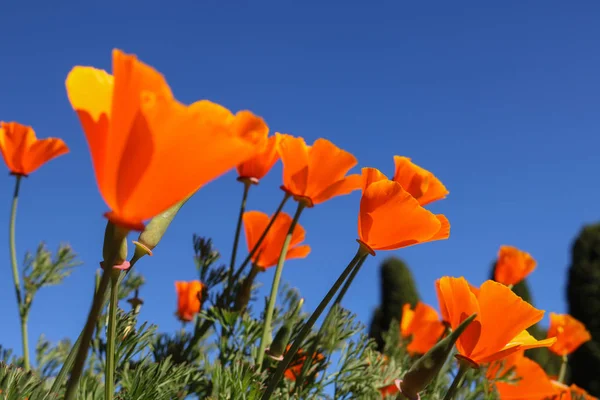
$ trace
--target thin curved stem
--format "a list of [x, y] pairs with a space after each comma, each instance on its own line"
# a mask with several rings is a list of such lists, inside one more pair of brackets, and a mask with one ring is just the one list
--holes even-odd
[[116, 320], [118, 305], [118, 285], [120, 273], [120, 270], [115, 269], [111, 273], [110, 302], [109, 305], [109, 313], [107, 339], [106, 361], [105, 370], [105, 400], [112, 400], [114, 395], [115, 352], [116, 330], [117, 321]]
[[268, 382], [267, 387], [260, 400], [268, 400], [274, 392], [285, 371], [288, 367], [301, 345], [306, 336], [307, 336], [317, 320], [333, 297], [351, 273], [355, 265], [360, 258], [364, 256], [364, 251], [361, 247], [328, 292], [304, 325], [289, 349], [286, 353], [284, 358], [278, 365], [276, 370]]
[[295, 228], [298, 222], [300, 216], [306, 205], [302, 202], [298, 202], [297, 208], [282, 247], [276, 268], [266, 312], [262, 335], [258, 352], [257, 362], [258, 368], [261, 368], [267, 343], [267, 341], [271, 331], [271, 326], [279, 285], [281, 278], [283, 267], [288, 250], [293, 234]]
[[559, 372], [558, 378], [558, 382], [563, 383], [564, 385], [566, 376], [567, 369], [568, 359], [566, 355], [563, 355], [562, 360], [561, 366]]
[[250, 181], [245, 180], [241, 182], [243, 182], [244, 186], [243, 194], [238, 217], [234, 239], [233, 246], [229, 268], [228, 275], [228, 284], [230, 287], [233, 283], [235, 265], [237, 252], [243, 219], [244, 211], [245, 213], [247, 199], [249, 191], [251, 185]]
[[319, 339], [327, 328], [330, 322], [331, 317], [333, 314], [333, 310], [340, 304], [342, 300], [357, 274], [361, 268], [368, 255], [367, 253], [363, 257], [357, 260], [353, 269], [350, 275], [347, 279], [325, 317], [317, 335], [316, 336], [308, 352], [303, 364], [300, 375], [298, 376], [295, 384], [295, 388], [302, 387], [302, 383], [317, 350]]
[[30, 367], [28, 337], [27, 318], [28, 311], [24, 302], [21, 290], [21, 286], [19, 273], [16, 252], [16, 241], [15, 237], [16, 223], [16, 216], [20, 186], [22, 175], [15, 175], [15, 184], [9, 223], [9, 240], [10, 258], [14, 284], [19, 313], [22, 339], [24, 366], [25, 371], [29, 371]]
[[443, 400], [452, 400], [458, 390], [462, 384], [463, 378], [466, 373], [470, 367], [466, 363], [459, 361], [459, 369], [454, 379]]

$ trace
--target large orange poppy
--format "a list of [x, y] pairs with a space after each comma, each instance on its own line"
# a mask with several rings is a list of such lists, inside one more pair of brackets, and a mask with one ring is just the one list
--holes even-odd
[[127, 228], [141, 230], [144, 222], [191, 195], [200, 187], [253, 156], [264, 148], [269, 130], [263, 120], [247, 111], [242, 111], [235, 115], [220, 105], [204, 100], [186, 106], [175, 99], [167, 83], [161, 74], [132, 55], [113, 50], [113, 75], [96, 68], [81, 66], [73, 67], [66, 80], [68, 97], [79, 117], [89, 145], [99, 190], [111, 211], [106, 215], [111, 221]]
[[536, 262], [530, 254], [515, 247], [503, 245], [499, 249], [497, 261], [493, 279], [506, 285], [515, 285], [527, 277], [536, 267]]
[[[286, 212], [281, 212], [276, 218], [260, 246], [255, 253], [252, 259], [254, 264], [264, 270], [277, 264], [285, 240], [292, 222], [292, 218]], [[254, 248], [258, 240], [268, 225], [270, 218], [267, 214], [257, 211], [249, 211], [244, 213], [243, 218], [247, 243], [249, 251]], [[300, 244], [304, 241], [305, 235], [305, 230], [300, 224], [296, 224], [293, 232], [291, 241], [287, 251], [285, 259], [304, 258], [310, 253], [310, 246]]]
[[547, 335], [548, 338], [556, 337], [556, 342], [550, 348], [550, 350], [560, 356], [564, 356], [572, 353], [584, 343], [591, 340], [591, 335], [583, 323], [568, 314], [562, 314], [550, 313], [550, 326]]
[[176, 281], [175, 283], [178, 301], [176, 314], [181, 321], [187, 322], [192, 321], [194, 316], [200, 311], [202, 298], [201, 300], [204, 285], [199, 280], [189, 281], [190, 282], [180, 281]]
[[32, 127], [23, 125], [16, 122], [0, 122], [0, 151], [8, 168], [12, 174], [26, 176], [33, 172], [47, 162], [59, 156], [70, 152], [67, 146], [60, 138], [55, 138], [37, 139], [34, 131]]
[[265, 176], [280, 158], [278, 150], [279, 142], [285, 135], [277, 133], [270, 137], [264, 149], [251, 158], [245, 161], [237, 166], [238, 180], [248, 180], [254, 184], [258, 184], [261, 179]]
[[357, 164], [356, 158], [351, 154], [339, 148], [329, 141], [321, 138], [316, 140], [312, 146], [308, 146], [303, 138], [287, 135], [280, 141], [279, 150], [283, 166], [283, 182], [282, 189], [293, 196], [297, 200], [305, 202], [308, 208], [328, 200], [336, 196], [345, 195], [359, 189], [361, 184], [361, 178], [359, 174], [347, 175], [348, 171]]
[[452, 329], [456, 329], [460, 323], [472, 314], [477, 313], [477, 317], [466, 329], [456, 342], [457, 348], [461, 356], [476, 365], [501, 359], [517, 351], [531, 348], [551, 346], [556, 340], [555, 338], [538, 341], [525, 330], [542, 319], [544, 312], [535, 308], [523, 300], [505, 285], [489, 280], [483, 283], [476, 295], [471, 289], [465, 278], [444, 277], [436, 281], [436, 289], [440, 305], [448, 319]]
[[385, 175], [375, 168], [362, 168], [362, 195], [359, 212], [358, 225], [359, 241], [364, 245], [374, 254], [374, 250], [391, 250], [431, 241], [447, 239], [450, 233], [450, 223], [444, 215], [436, 215], [421, 206], [418, 201], [397, 182], [388, 179]]
[[445, 327], [436, 310], [431, 306], [419, 301], [413, 311], [408, 303], [403, 306], [402, 317], [400, 328], [402, 337], [407, 338], [412, 337], [407, 347], [408, 354], [425, 354], [436, 344], [444, 333]]
[[393, 180], [397, 182], [419, 202], [423, 206], [432, 202], [445, 198], [449, 192], [439, 179], [429, 171], [413, 163], [410, 158], [401, 156], [394, 156], [395, 170]]

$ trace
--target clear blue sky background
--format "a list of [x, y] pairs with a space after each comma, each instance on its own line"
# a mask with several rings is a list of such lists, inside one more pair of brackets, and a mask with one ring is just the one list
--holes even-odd
[[[235, 110], [247, 108], [264, 117], [272, 130], [303, 136], [310, 142], [323, 136], [356, 155], [361, 166], [372, 166], [392, 175], [394, 155], [405, 155], [436, 174], [451, 191], [448, 198], [429, 207], [448, 216], [452, 224], [451, 239], [387, 253], [368, 260], [345, 302], [366, 323], [379, 301], [379, 262], [392, 253], [405, 259], [412, 268], [424, 300], [438, 307], [432, 281], [444, 275], [465, 276], [476, 285], [485, 280], [500, 244], [511, 244], [531, 252], [540, 264], [530, 279], [536, 305], [549, 311], [566, 312], [564, 295], [571, 242], [583, 224], [597, 222], [600, 208], [599, 156], [600, 104], [599, 2], [593, 1], [456, 2], [358, 1], [119, 1], [39, 2], [6, 0], [1, 4], [0, 67], [0, 119], [31, 124], [40, 137], [57, 136], [67, 141], [72, 153], [51, 162], [24, 181], [16, 231], [19, 260], [43, 239], [54, 250], [60, 241], [69, 241], [85, 263], [61, 286], [40, 291], [30, 317], [32, 344], [43, 331], [52, 340], [78, 335], [88, 311], [95, 271], [100, 260], [106, 209], [95, 183], [88, 149], [78, 120], [67, 100], [63, 80], [74, 65], [91, 65], [110, 70], [113, 46], [135, 54], [165, 74], [176, 96], [186, 103], [205, 97]], [[142, 317], [158, 324], [161, 331], [176, 330], [174, 281], [195, 279], [191, 242], [192, 233], [211, 236], [228, 261], [242, 187], [233, 171], [205, 187], [184, 207], [153, 256], [137, 265], [148, 281], [141, 294], [145, 301]], [[359, 192], [321, 204], [301, 216], [313, 253], [305, 260], [287, 262], [283, 277], [306, 296], [306, 310], [312, 310], [354, 253]], [[7, 245], [0, 246], [0, 344], [20, 350], [20, 340]], [[277, 165], [259, 187], [252, 189], [248, 207], [271, 213], [280, 199], [281, 165]], [[7, 225], [14, 178], [0, 173], [0, 209], [5, 209], [0, 224]], [[272, 271], [260, 276], [267, 287], [271, 283]], [[7, 244], [6, 229], [0, 229], [0, 243]]]

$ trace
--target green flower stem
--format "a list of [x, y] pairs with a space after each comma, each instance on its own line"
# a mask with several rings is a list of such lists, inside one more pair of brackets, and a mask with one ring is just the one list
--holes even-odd
[[30, 367], [28, 338], [27, 317], [28, 311], [24, 303], [22, 294], [16, 252], [15, 228], [16, 224], [16, 216], [19, 192], [22, 175], [17, 174], [15, 177], [15, 184], [9, 223], [9, 241], [10, 257], [16, 296], [19, 312], [21, 329], [22, 343], [23, 348], [24, 370], [29, 371]]
[[558, 380], [559, 382], [564, 384], [565, 383], [566, 373], [567, 371], [568, 357], [565, 355], [562, 356], [562, 361], [561, 366], [559, 371]]
[[[108, 286], [111, 279], [112, 267], [120, 257], [120, 245], [110, 247], [110, 256], [105, 258], [105, 266], [98, 288], [95, 292], [91, 308], [85, 325], [81, 335], [81, 341], [77, 350], [71, 375], [68, 381], [64, 400], [73, 400], [76, 393], [80, 377], [81, 377], [87, 356], [90, 343], [98, 317], [103, 306]], [[114, 243], [122, 243], [126, 238], [128, 231], [117, 228], [115, 230]]]
[[289, 228], [280, 253], [274, 276], [269, 299], [267, 307], [261, 340], [258, 352], [257, 362], [258, 368], [261, 368], [265, 353], [268, 338], [271, 332], [271, 326], [279, 285], [281, 278], [283, 267], [294, 230], [298, 222], [300, 216], [306, 205], [303, 201], [299, 201], [296, 211]]
[[116, 321], [118, 305], [118, 284], [121, 270], [115, 269], [111, 273], [110, 296], [107, 341], [106, 361], [105, 370], [105, 400], [112, 400], [114, 395], [115, 350], [116, 334]]
[[295, 388], [301, 388], [303, 380], [311, 364], [318, 347], [319, 339], [323, 334], [327, 328], [334, 310], [336, 306], [340, 304], [348, 289], [351, 285], [354, 279], [361, 268], [368, 255], [366, 254], [358, 260], [357, 260], [351, 273], [331, 307], [325, 317], [317, 335], [312, 343], [302, 367], [301, 372], [296, 381]]
[[304, 325], [294, 341], [290, 348], [286, 353], [284, 358], [278, 365], [276, 370], [268, 382], [267, 387], [260, 400], [268, 400], [272, 395], [283, 376], [285, 371], [288, 367], [301, 345], [305, 338], [310, 332], [315, 323], [333, 297], [351, 273], [356, 264], [365, 254], [365, 251], [361, 246], [355, 256], [341, 274]]
[[232, 286], [233, 282], [235, 264], [237, 252], [243, 219], [244, 211], [245, 213], [247, 199], [250, 188], [252, 184], [249, 180], [243, 180], [241, 181], [244, 185], [242, 200], [240, 207], [234, 239], [233, 246], [230, 263], [228, 274], [228, 286]]
[[459, 359], [459, 369], [454, 379], [443, 400], [452, 400], [458, 390], [462, 384], [463, 379], [467, 371], [471, 368], [468, 362]]
[[253, 248], [238, 269], [234, 275], [233, 281], [235, 282], [240, 276], [245, 268], [254, 256], [270, 230], [274, 222], [282, 210], [288, 199], [292, 196], [286, 192], [280, 204], [275, 212], [271, 218], [267, 226], [263, 232]]

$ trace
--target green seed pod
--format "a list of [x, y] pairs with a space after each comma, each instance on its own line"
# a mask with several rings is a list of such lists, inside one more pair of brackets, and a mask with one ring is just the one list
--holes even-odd
[[402, 393], [406, 398], [415, 400], [419, 398], [419, 393], [423, 390], [434, 380], [445, 363], [454, 346], [455, 343], [467, 327], [475, 318], [477, 314], [473, 314], [462, 322], [459, 326], [446, 337], [440, 341], [418, 360], [412, 365], [408, 372], [404, 375], [403, 379], [399, 384]]

